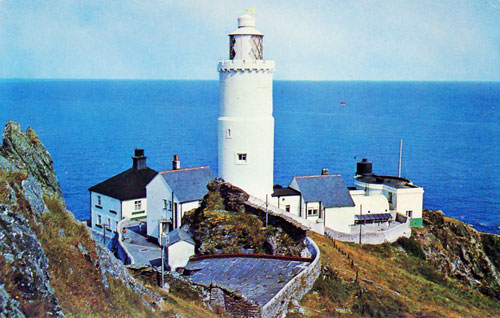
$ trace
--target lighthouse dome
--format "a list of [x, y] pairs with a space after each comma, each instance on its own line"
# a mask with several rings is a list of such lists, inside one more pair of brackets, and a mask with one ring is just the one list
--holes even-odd
[[255, 18], [251, 15], [247, 13], [244, 13], [244, 14], [238, 17], [238, 28], [229, 34], [230, 36], [233, 35], [264, 35], [256, 29], [255, 28]]
[[247, 13], [244, 14], [238, 17], [238, 26], [239, 28], [244, 27], [255, 27], [255, 18], [249, 14]]

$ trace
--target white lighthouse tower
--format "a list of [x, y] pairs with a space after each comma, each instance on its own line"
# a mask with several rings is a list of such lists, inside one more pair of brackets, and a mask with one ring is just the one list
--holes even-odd
[[275, 66], [274, 60], [263, 60], [263, 34], [255, 29], [255, 20], [250, 14], [246, 13], [238, 18], [238, 28], [229, 34], [230, 43], [229, 48], [229, 60], [219, 61], [218, 68], [220, 76], [220, 97], [218, 127], [218, 159], [219, 175], [225, 180], [241, 188], [250, 194], [262, 199], [273, 191], [274, 126], [272, 94], [272, 76]]

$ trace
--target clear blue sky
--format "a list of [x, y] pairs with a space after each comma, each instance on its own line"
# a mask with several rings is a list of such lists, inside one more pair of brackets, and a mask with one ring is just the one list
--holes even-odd
[[217, 79], [216, 62], [229, 56], [227, 33], [236, 28], [236, 18], [247, 8], [254, 8], [258, 29], [264, 33], [264, 56], [277, 62], [276, 79], [287, 80], [477, 80], [500, 81], [500, 0], [354, 0], [254, 1], [212, 0], [208, 1], [126, 0], [115, 1], [75, 0], [30, 1], [18, 0], [0, 0], [0, 78], [96, 78], [167, 79]]

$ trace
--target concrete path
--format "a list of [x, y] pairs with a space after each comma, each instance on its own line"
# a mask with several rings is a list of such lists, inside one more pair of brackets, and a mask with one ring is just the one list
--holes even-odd
[[147, 240], [145, 231], [146, 227], [145, 222], [139, 221], [133, 221], [125, 225], [126, 232], [123, 236], [125, 237], [122, 242], [134, 259], [134, 264], [139, 265], [150, 265], [154, 267], [161, 265], [161, 247], [153, 242]]

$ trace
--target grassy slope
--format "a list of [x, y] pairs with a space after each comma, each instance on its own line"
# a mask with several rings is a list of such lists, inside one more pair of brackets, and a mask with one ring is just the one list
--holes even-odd
[[[38, 237], [48, 259], [49, 265], [50, 284], [55, 291], [64, 314], [68, 317], [168, 317], [178, 313], [185, 317], [218, 317], [204, 306], [199, 299], [186, 299], [183, 290], [174, 290], [169, 294], [162, 293], [165, 298], [164, 304], [160, 311], [153, 312], [142, 303], [141, 296], [134, 293], [125, 286], [122, 281], [107, 275], [109, 288], [104, 287], [100, 270], [96, 265], [98, 260], [94, 243], [84, 225], [73, 219], [65, 208], [62, 200], [56, 197], [45, 196], [44, 200], [50, 212], [44, 213], [41, 220], [36, 220], [28, 202], [23, 197], [21, 182], [27, 177], [27, 173], [0, 171], [0, 200], [5, 203], [8, 193], [6, 183], [16, 190], [17, 204], [11, 207], [19, 213], [23, 214]], [[0, 258], [0, 266], [3, 270], [8, 289], [12, 295], [18, 295], [14, 277], [8, 277], [9, 270], [2, 258]], [[43, 303], [26, 303], [25, 307], [29, 305], [29, 313], [35, 316], [45, 312]], [[87, 255], [82, 254], [79, 245], [87, 251]], [[153, 290], [158, 291], [156, 287], [146, 286]], [[24, 303], [20, 297], [15, 298]]]
[[[414, 317], [490, 317], [500, 315], [500, 304], [478, 292], [440, 274], [418, 256], [409, 255], [396, 244], [385, 244], [377, 246], [360, 246], [348, 243], [335, 242], [313, 233], [312, 238], [317, 242], [321, 250], [321, 259], [323, 267], [322, 275], [317, 281], [313, 290], [305, 296], [301, 303], [311, 317], [322, 317], [332, 315], [345, 317], [354, 316], [387, 317], [403, 315]], [[355, 282], [356, 270], [360, 270], [358, 283]]]

